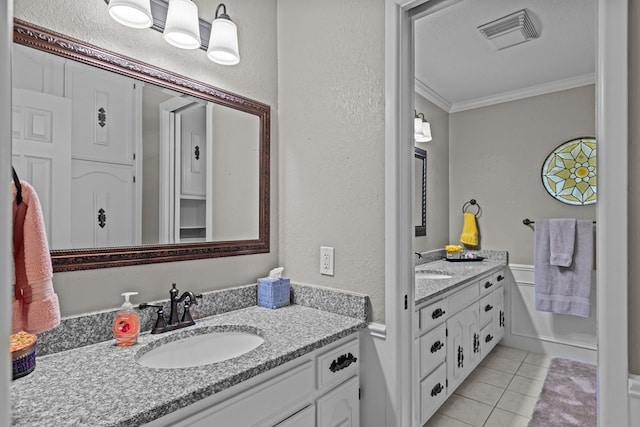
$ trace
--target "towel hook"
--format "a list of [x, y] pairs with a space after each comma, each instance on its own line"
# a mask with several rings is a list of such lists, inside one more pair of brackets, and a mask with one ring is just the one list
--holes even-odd
[[463, 213], [467, 213], [467, 210], [474, 206], [475, 206], [477, 210], [475, 214], [474, 215], [478, 218], [481, 214], [482, 210], [480, 206], [475, 199], [471, 199], [471, 200], [467, 202], [463, 205], [462, 210]]

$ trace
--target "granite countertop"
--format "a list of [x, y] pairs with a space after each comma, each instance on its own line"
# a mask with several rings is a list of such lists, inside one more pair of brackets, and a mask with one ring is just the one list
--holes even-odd
[[415, 284], [415, 304], [417, 306], [430, 300], [437, 296], [465, 285], [471, 281], [485, 275], [493, 273], [507, 266], [507, 259], [505, 255], [504, 257], [489, 258], [479, 261], [452, 262], [442, 259], [421, 264], [416, 266], [416, 271], [423, 270], [436, 273], [451, 275], [451, 278], [443, 279], [426, 279], [416, 277]]
[[[146, 333], [140, 335], [138, 344], [130, 347], [116, 347], [113, 340], [36, 358], [36, 370], [25, 377], [13, 381], [11, 391], [13, 425], [26, 426], [74, 425], [101, 426], [133, 426], [148, 422], [207, 397], [366, 327], [366, 321], [299, 305], [291, 305], [275, 310], [254, 306], [198, 320], [196, 325], [168, 333], [153, 335]], [[265, 340], [261, 346], [239, 357], [211, 365], [177, 369], [160, 369], [144, 367], [136, 362], [137, 354], [144, 351], [146, 347], [173, 334], [184, 334], [201, 328], [234, 330], [252, 328]]]

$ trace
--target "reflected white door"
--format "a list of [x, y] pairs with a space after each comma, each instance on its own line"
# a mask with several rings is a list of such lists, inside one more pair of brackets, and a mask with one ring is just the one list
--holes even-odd
[[12, 140], [13, 165], [20, 179], [29, 182], [35, 189], [41, 205], [50, 249], [64, 249], [70, 247], [71, 168], [71, 101], [65, 98], [21, 89], [13, 89]]

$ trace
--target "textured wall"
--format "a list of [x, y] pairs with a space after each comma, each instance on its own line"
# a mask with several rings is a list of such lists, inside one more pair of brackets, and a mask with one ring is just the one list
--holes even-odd
[[[281, 256], [287, 275], [299, 281], [366, 293], [372, 300], [373, 320], [384, 322], [384, 2], [371, 0], [278, 0], [279, 128], [280, 132]], [[321, 245], [335, 247], [335, 277], [325, 276], [319, 274], [319, 250]]]
[[431, 123], [431, 127], [433, 140], [426, 143], [416, 143], [417, 147], [424, 149], [427, 153], [427, 205], [426, 221], [427, 227], [426, 236], [416, 237], [414, 245], [415, 251], [422, 252], [442, 248], [448, 243], [449, 235], [449, 114], [417, 93], [415, 99], [415, 108], [418, 113], [423, 113], [425, 117]]
[[[134, 58], [243, 95], [272, 106], [272, 126], [271, 253], [267, 254], [194, 261], [179, 262], [68, 273], [54, 274], [54, 286], [61, 300], [61, 308], [64, 315], [116, 307], [121, 304], [120, 293], [126, 290], [138, 290], [140, 294], [135, 301], [139, 302], [166, 297], [172, 282], [176, 282], [179, 288], [200, 291], [219, 289], [254, 282], [276, 264], [278, 255], [277, 118], [277, 83], [276, 0], [226, 0], [227, 11], [238, 27], [241, 61], [239, 65], [228, 67], [215, 64], [208, 60], [204, 51], [186, 51], [175, 48], [165, 42], [158, 31], [128, 29], [109, 18], [104, 0], [52, 0], [44, 2], [36, 0], [15, 0], [15, 17]], [[218, 2], [196, 1], [200, 9], [200, 18], [212, 21]]]
[[458, 241], [462, 227], [461, 206], [474, 197], [482, 208], [482, 214], [478, 221], [482, 248], [508, 250], [511, 263], [533, 264], [533, 231], [521, 223], [523, 218], [575, 217], [581, 219], [595, 219], [595, 205], [583, 206], [573, 206], [562, 203], [552, 198], [543, 187], [540, 174], [543, 162], [551, 151], [563, 142], [577, 137], [595, 135], [595, 85], [582, 87], [451, 114], [450, 119], [450, 210], [451, 214], [450, 231], [450, 241]]

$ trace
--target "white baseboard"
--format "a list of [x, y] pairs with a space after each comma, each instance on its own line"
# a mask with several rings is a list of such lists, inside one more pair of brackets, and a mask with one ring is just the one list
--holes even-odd
[[522, 349], [527, 351], [547, 354], [553, 357], [564, 357], [591, 363], [596, 363], [597, 357], [597, 338], [595, 276], [592, 286], [592, 316], [587, 318], [535, 311], [534, 294], [534, 269], [533, 265], [510, 264], [510, 276], [505, 288], [505, 309], [508, 314], [506, 332], [502, 344]]
[[640, 375], [629, 375], [628, 385], [629, 395], [629, 426], [633, 426], [640, 425]]

